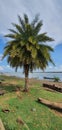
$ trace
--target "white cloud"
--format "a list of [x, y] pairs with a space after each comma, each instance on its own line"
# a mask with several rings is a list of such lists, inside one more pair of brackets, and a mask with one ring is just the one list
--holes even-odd
[[2, 56], [4, 55], [0, 54], [0, 62], [2, 60]]
[[61, 64], [58, 68], [59, 71], [62, 71], [62, 66]]
[[8, 65], [5, 67], [10, 68], [10, 66]]
[[59, 71], [57, 72], [61, 71], [62, 73], [62, 65], [58, 65], [56, 66], [49, 66], [44, 70], [47, 71], [57, 71], [55, 72]]
[[13, 22], [17, 22], [17, 15], [20, 14], [21, 14], [22, 17], [23, 15], [23, 13], [27, 13], [29, 15], [30, 19], [34, 18], [34, 17], [36, 13], [40, 13], [40, 19], [42, 19], [44, 24], [42, 31], [47, 31], [49, 36], [53, 37], [55, 40], [55, 42], [53, 42], [50, 44], [54, 46], [60, 43], [61, 41], [62, 43], [62, 0], [38, 0], [40, 1], [36, 0], [25, 0], [27, 1], [23, 0], [12, 0], [8, 1], [8, 0], [3, 1], [5, 0], [0, 0], [0, 17], [1, 15], [0, 24], [0, 33], [5, 32], [6, 32], [8, 28], [11, 28], [11, 23]]
[[0, 67], [0, 71], [3, 71], [4, 69], [1, 65]]

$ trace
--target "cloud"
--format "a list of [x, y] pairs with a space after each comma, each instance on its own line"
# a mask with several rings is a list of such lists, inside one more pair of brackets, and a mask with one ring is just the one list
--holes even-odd
[[4, 69], [1, 65], [0, 67], [0, 71], [3, 71]]
[[61, 71], [62, 73], [62, 65], [53, 66], [49, 65], [45, 70], [46, 71], [51, 71], [49, 72], [54, 71], [58, 72]]
[[2, 60], [2, 56], [4, 55], [0, 54], [0, 62]]
[[59, 0], [38, 0], [40, 1], [36, 0], [25, 0], [27, 1], [23, 0], [16, 0], [18, 1], [13, 0], [9, 1], [7, 0], [3, 1], [5, 0], [0, 0], [0, 17], [1, 15], [0, 24], [0, 33], [6, 33], [8, 28], [9, 28], [13, 27], [11, 25], [12, 22], [17, 22], [17, 16], [19, 13], [22, 17], [25, 12], [29, 15], [30, 21], [33, 17], [34, 19], [35, 14], [39, 13], [40, 15], [40, 19], [42, 19], [44, 24], [43, 29], [42, 27], [42, 31], [47, 31], [49, 36], [53, 37], [55, 40], [55, 42], [53, 42], [52, 41], [51, 46], [54, 46], [60, 43], [61, 41], [62, 43], [62, 2], [61, 0], [57, 1]]
[[5, 71], [13, 71], [14, 70], [11, 66], [7, 64], [8, 65], [6, 65], [3, 67], [7, 70]]
[[58, 68], [59, 71], [62, 71], [62, 66], [61, 64]]
[[10, 68], [10, 66], [8, 65], [5, 67]]

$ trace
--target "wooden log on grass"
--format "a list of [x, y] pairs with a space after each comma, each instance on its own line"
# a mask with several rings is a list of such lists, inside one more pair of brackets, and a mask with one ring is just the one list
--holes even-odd
[[54, 84], [50, 85], [52, 84], [43, 83], [43, 87], [52, 89], [53, 90], [57, 91], [62, 93], [62, 89], [59, 85], [59, 88], [58, 86]]
[[0, 130], [5, 130], [4, 126], [1, 119], [0, 120]]
[[48, 100], [42, 98], [38, 98], [38, 102], [39, 102], [53, 109], [57, 109], [55, 110], [62, 112], [62, 103], [52, 102]]

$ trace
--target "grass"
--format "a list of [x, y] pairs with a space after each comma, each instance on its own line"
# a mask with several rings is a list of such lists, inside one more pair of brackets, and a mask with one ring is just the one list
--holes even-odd
[[[58, 115], [55, 113], [50, 109], [48, 107], [37, 102], [37, 100], [39, 97], [47, 99], [51, 101], [61, 102], [62, 100], [62, 94], [58, 92], [53, 92], [47, 91], [42, 88], [41, 82], [40, 82], [36, 80], [30, 80], [29, 84], [30, 90], [28, 93], [23, 93], [22, 91], [18, 91], [20, 92], [18, 93], [14, 91], [12, 91], [18, 87], [20, 87], [20, 89], [22, 89], [24, 85], [24, 81], [23, 79], [19, 79], [15, 77], [9, 77], [5, 76], [1, 78], [4, 78], [3, 84], [4, 83], [2, 86], [0, 84], [0, 88], [4, 89], [6, 92], [6, 94], [2, 96], [0, 96], [0, 117], [2, 120], [4, 124], [6, 130], [61, 130], [62, 128], [62, 118]], [[22, 121], [23, 119], [24, 125], [20, 124], [16, 122], [17, 118], [19, 118], [20, 117]], [[5, 108], [9, 109], [11, 111], [8, 113], [4, 113], [3, 114], [2, 109], [6, 109]], [[35, 112], [34, 110], [35, 108]]]

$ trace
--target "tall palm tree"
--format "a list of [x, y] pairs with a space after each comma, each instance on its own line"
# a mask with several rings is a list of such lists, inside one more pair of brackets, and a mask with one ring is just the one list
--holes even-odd
[[15, 30], [13, 29], [9, 29], [10, 32], [12, 32], [4, 37], [7, 37], [11, 39], [7, 42], [6, 48], [5, 46], [4, 50], [4, 54], [3, 58], [7, 56], [7, 60], [11, 67], [15, 68], [17, 72], [18, 67], [20, 67], [21, 69], [22, 65], [24, 70], [25, 76], [25, 86], [24, 90], [27, 91], [28, 89], [28, 78], [29, 72], [31, 72], [34, 70], [32, 69], [41, 68], [43, 70], [45, 69], [49, 62], [53, 63], [52, 59], [51, 58], [50, 52], [53, 51], [53, 48], [43, 43], [53, 41], [53, 39], [47, 36], [47, 33], [40, 33], [42, 25], [43, 25], [42, 21], [38, 19], [40, 18], [38, 16], [37, 14], [34, 19], [30, 24], [28, 16], [25, 13], [24, 15], [24, 19], [23, 19], [19, 16], [18, 15], [19, 23], [19, 24], [12, 23], [13, 27], [14, 25]]

